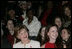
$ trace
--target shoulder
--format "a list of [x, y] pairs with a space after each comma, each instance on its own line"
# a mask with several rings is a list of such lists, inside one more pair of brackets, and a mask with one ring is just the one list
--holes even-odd
[[34, 48], [40, 48], [40, 43], [37, 41], [31, 40], [31, 44], [33, 47]]
[[38, 21], [38, 18], [35, 16], [33, 16], [33, 21]]
[[40, 22], [36, 16], [34, 16], [33, 19], [36, 24], [40, 24]]

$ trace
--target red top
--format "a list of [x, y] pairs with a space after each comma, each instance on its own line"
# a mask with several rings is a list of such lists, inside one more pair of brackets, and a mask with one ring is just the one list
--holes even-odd
[[10, 34], [8, 34], [7, 37], [8, 40], [11, 44], [12, 47], [14, 43], [14, 37]]
[[56, 48], [56, 45], [54, 43], [50, 43], [48, 41], [45, 45], [45, 48]]
[[19, 18], [22, 22], [24, 19], [21, 15]]
[[49, 11], [46, 10], [44, 14], [43, 19], [41, 21], [42, 25], [45, 26], [47, 25], [47, 22], [46, 21], [48, 16], [52, 13], [52, 9], [47, 10]]

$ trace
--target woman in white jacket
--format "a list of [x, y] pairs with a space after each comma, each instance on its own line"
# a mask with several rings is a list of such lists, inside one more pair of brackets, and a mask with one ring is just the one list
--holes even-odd
[[28, 32], [28, 30], [26, 26], [25, 25], [21, 25], [23, 26], [20, 26], [18, 33], [18, 36], [21, 41], [13, 45], [13, 48], [40, 48], [40, 43], [37, 41], [31, 40], [27, 37], [29, 37]]
[[36, 38], [41, 27], [41, 24], [38, 20], [33, 14], [35, 14], [32, 12], [35, 12], [31, 9], [30, 9], [28, 10], [27, 11], [27, 20], [26, 18], [23, 22], [23, 25], [27, 25], [26, 26], [29, 30], [29, 34], [32, 40], [33, 38], [35, 41], [35, 36]]

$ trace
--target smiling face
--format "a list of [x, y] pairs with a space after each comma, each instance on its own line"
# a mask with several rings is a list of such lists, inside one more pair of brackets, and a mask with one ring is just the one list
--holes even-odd
[[20, 30], [18, 35], [21, 40], [27, 40], [28, 38], [28, 34], [26, 30], [24, 29], [22, 29]]
[[54, 26], [50, 28], [48, 34], [47, 34], [49, 37], [49, 39], [54, 39], [55, 41], [58, 36], [58, 31], [56, 26]]

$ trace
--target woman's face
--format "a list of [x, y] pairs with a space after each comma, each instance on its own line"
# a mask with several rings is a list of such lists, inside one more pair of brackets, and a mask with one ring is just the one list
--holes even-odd
[[28, 38], [28, 34], [26, 30], [25, 29], [21, 29], [19, 32], [18, 37], [22, 40], [27, 40]]
[[44, 37], [45, 31], [46, 28], [44, 28], [46, 27], [42, 28], [41, 32], [41, 36]]
[[50, 28], [49, 31], [47, 35], [49, 36], [49, 39], [54, 39], [55, 41], [58, 36], [58, 30], [56, 26], [54, 26]]
[[14, 25], [12, 20], [9, 20], [7, 23], [7, 27], [9, 30], [13, 30], [14, 29]]
[[31, 9], [30, 12], [29, 10], [27, 15], [29, 19], [32, 19], [33, 17], [33, 13]]
[[64, 12], [66, 16], [71, 16], [71, 11], [68, 6], [67, 8], [66, 6], [65, 11], [66, 12]]
[[60, 28], [62, 24], [62, 23], [60, 18], [56, 18], [55, 20], [55, 24]]
[[71, 35], [67, 33], [69, 32], [65, 29], [63, 29], [61, 35], [61, 36], [63, 40], [67, 40], [69, 37]]

